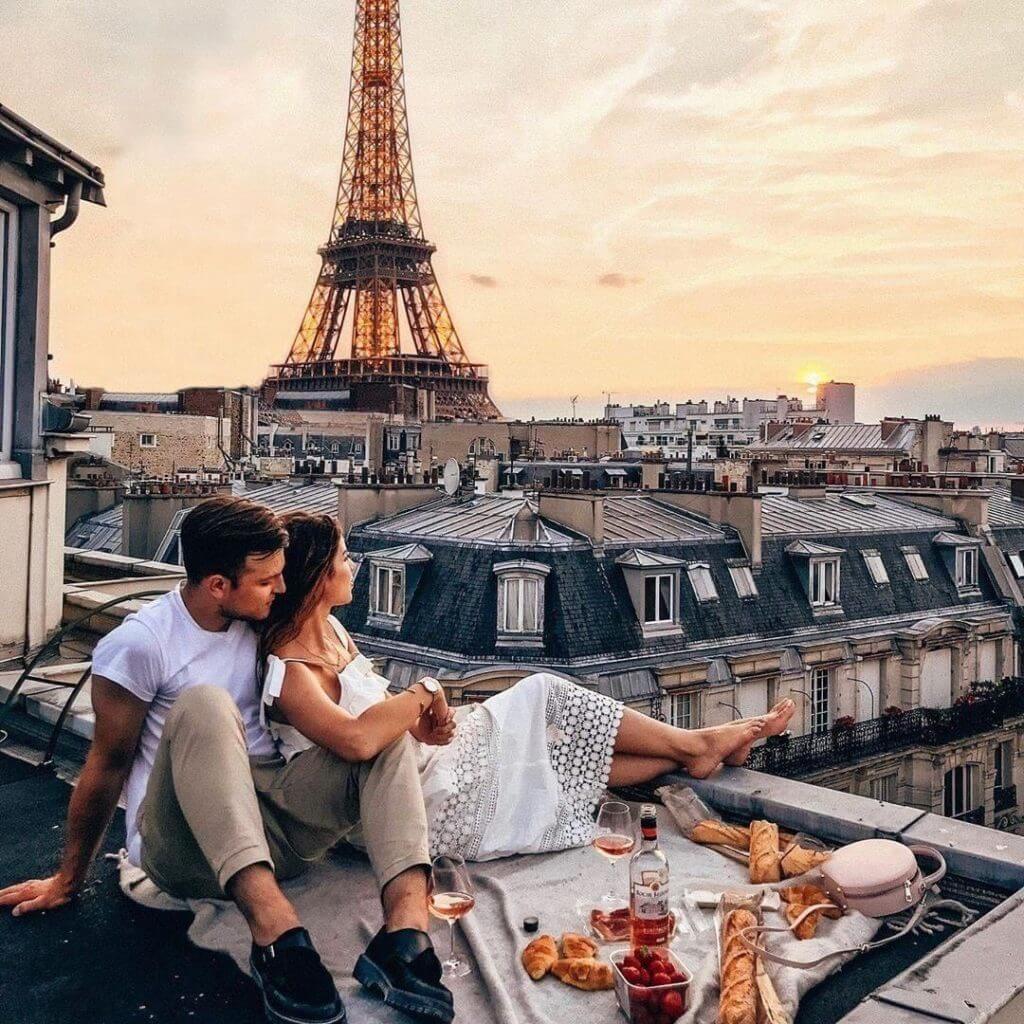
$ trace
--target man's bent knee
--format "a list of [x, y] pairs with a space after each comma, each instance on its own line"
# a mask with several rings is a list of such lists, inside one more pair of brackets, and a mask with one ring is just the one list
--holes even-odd
[[191, 726], [200, 726], [219, 731], [233, 727], [242, 728], [242, 719], [237, 705], [231, 695], [221, 687], [211, 684], [200, 684], [188, 688], [177, 698], [168, 713], [165, 724], [164, 733], [181, 728], [182, 723], [186, 722]]

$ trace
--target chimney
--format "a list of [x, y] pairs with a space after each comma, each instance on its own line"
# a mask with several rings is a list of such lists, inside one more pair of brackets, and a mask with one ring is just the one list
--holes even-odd
[[755, 493], [713, 491], [701, 492], [657, 491], [657, 500], [695, 513], [715, 523], [730, 526], [738, 532], [752, 567], [758, 570], [762, 563], [762, 540], [761, 521], [762, 497]]
[[549, 519], [587, 537], [592, 541], [596, 554], [604, 550], [604, 515], [605, 499], [602, 493], [594, 492], [560, 493], [540, 491], [538, 499], [538, 511], [542, 518]]
[[354, 526], [384, 518], [437, 499], [440, 495], [436, 486], [432, 484], [407, 484], [349, 483], [342, 480], [335, 480], [338, 491], [338, 521], [345, 535]]

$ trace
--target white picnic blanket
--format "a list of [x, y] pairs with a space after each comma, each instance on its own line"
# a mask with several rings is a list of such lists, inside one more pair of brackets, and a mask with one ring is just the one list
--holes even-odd
[[[546, 855], [520, 856], [470, 866], [478, 903], [456, 932], [457, 948], [472, 955], [474, 973], [451, 983], [458, 1021], [468, 1024], [557, 1024], [584, 1019], [590, 1024], [614, 1024], [621, 1021], [614, 992], [579, 992], [550, 977], [534, 983], [520, 966], [519, 955], [530, 938], [520, 927], [526, 915], [540, 918], [540, 931], [558, 936], [564, 931], [584, 931], [576, 903], [606, 891], [609, 871], [606, 861], [588, 847]], [[381, 922], [379, 900], [368, 865], [360, 853], [343, 847], [304, 876], [284, 886], [338, 984], [353, 1024], [405, 1021], [405, 1017], [363, 994], [351, 974], [355, 961]], [[719, 888], [725, 883], [745, 881], [745, 866], [683, 838], [667, 813], [660, 816], [660, 842], [670, 861], [674, 905], [678, 905], [683, 888]], [[695, 975], [688, 1009], [681, 1024], [715, 1024], [718, 1005], [718, 970], [712, 910], [692, 920], [698, 930], [680, 929], [671, 948]], [[229, 953], [246, 972], [251, 939], [240, 915], [231, 903], [203, 899], [190, 904], [196, 915], [188, 935], [199, 947]], [[799, 942], [790, 934], [768, 937], [772, 949], [792, 958], [813, 959], [828, 951], [864, 943], [874, 937], [880, 923], [853, 912], [837, 922], [822, 919], [815, 939]], [[840, 966], [840, 959], [807, 971], [767, 965], [781, 1000], [794, 1016], [802, 994]], [[448, 943], [447, 925], [432, 920], [432, 937], [442, 959]], [[765, 925], [783, 924], [781, 915], [767, 913]], [[626, 866], [616, 866], [623, 892], [626, 885]], [[122, 873], [123, 881], [137, 871], [128, 864]]]

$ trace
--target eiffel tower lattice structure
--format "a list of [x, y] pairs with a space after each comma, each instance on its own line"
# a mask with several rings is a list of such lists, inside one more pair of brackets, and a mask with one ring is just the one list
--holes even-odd
[[[348, 392], [355, 408], [395, 411], [395, 393], [409, 387], [433, 392], [433, 414], [438, 418], [495, 418], [501, 415], [489, 396], [486, 366], [469, 361], [430, 262], [436, 247], [425, 238], [417, 199], [408, 132], [398, 0], [357, 0], [348, 117], [340, 180], [329, 239], [319, 250], [322, 266], [295, 340], [284, 363], [272, 367], [261, 392], [266, 404], [322, 405], [326, 397]], [[401, 352], [400, 304], [404, 311], [415, 354]], [[342, 337], [346, 320], [351, 322], [351, 344], [347, 359]]]

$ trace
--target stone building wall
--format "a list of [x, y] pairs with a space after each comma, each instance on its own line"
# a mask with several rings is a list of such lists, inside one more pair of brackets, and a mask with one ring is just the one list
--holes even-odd
[[[225, 461], [218, 445], [218, 420], [211, 416], [148, 413], [118, 412], [101, 410], [90, 413], [94, 426], [108, 427], [114, 432], [113, 461], [134, 472], [141, 471], [147, 475], [168, 476], [179, 468], [224, 468]], [[139, 438], [141, 434], [154, 434], [156, 441], [156, 447], [140, 447]]]

